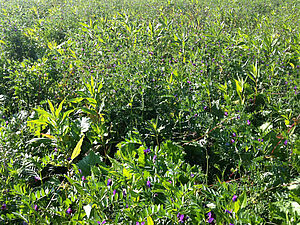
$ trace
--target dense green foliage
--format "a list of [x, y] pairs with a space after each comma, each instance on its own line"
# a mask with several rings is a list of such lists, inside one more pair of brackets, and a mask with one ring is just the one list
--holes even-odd
[[299, 91], [300, 59], [300, 0], [240, 0], [147, 0], [26, 0], [0, 0], [0, 219], [0, 224], [218, 224], [300, 224], [300, 95]]

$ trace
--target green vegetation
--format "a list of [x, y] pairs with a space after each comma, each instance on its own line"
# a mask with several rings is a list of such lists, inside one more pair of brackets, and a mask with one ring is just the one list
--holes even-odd
[[271, 224], [300, 225], [300, 95], [299, 91], [300, 77], [300, 2], [296, 0], [255, 0], [251, 1], [217, 0], [122, 0], [0, 0], [0, 216], [0, 224], [131, 224], [136, 225], [169, 224], [214, 224], [218, 225]]

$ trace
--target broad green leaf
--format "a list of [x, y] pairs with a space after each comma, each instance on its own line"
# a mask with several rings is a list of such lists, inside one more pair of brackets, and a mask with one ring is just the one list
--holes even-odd
[[46, 111], [42, 109], [33, 109], [41, 115], [43, 115], [47, 117], [48, 118], [53, 118], [53, 116], [49, 113]]
[[89, 114], [91, 114], [97, 116], [98, 116], [97, 112], [96, 112], [85, 107], [81, 107], [80, 109], [85, 112]]
[[241, 198], [242, 204], [241, 205], [241, 209], [245, 208], [247, 205], [247, 196], [245, 191], [242, 196], [242, 200]]
[[85, 176], [89, 176], [91, 172], [91, 168], [97, 164], [102, 164], [102, 162], [100, 156], [97, 155], [92, 151], [75, 165], [79, 166], [77, 167], [82, 170], [82, 175]]
[[62, 109], [63, 104], [65, 100], [63, 100], [59, 105], [59, 106], [55, 111], [55, 116], [58, 117]]
[[71, 110], [66, 111], [63, 115], [62, 121], [64, 121], [64, 119], [68, 116], [74, 111], [76, 110], [73, 109]]
[[30, 123], [35, 124], [46, 125], [48, 124], [44, 121], [40, 120], [30, 120], [32, 121], [27, 121], [28, 125]]
[[79, 97], [78, 98], [74, 98], [69, 100], [68, 102], [77, 103], [78, 103], [85, 99], [86, 98]]
[[238, 83], [240, 82], [235, 79], [236, 87], [237, 92], [240, 94], [242, 92], [242, 88], [240, 84]]
[[74, 150], [73, 151], [71, 158], [71, 160], [75, 159], [80, 153], [83, 140], [85, 136], [84, 134], [77, 144]]
[[93, 105], [94, 108], [97, 103], [97, 101], [93, 98], [86, 98], [89, 102], [90, 103]]

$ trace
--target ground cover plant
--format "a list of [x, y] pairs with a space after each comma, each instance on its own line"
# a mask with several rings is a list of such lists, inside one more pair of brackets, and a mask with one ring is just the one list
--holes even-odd
[[0, 213], [0, 224], [177, 224], [300, 224], [300, 160], [300, 97], [299, 90], [300, 58], [300, 2], [296, 0], [256, 0], [252, 1], [210, 0], [138, 0], [74, 0], [70, 1], [44, 0], [19, 1], [19, 0], [0, 1]]

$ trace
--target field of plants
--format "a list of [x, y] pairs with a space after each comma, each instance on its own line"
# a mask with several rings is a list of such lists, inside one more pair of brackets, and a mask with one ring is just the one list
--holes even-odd
[[210, 224], [220, 225], [273, 224], [300, 225], [300, 0], [66, 0], [0, 0], [0, 225], [81, 224], [139, 225]]

